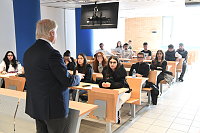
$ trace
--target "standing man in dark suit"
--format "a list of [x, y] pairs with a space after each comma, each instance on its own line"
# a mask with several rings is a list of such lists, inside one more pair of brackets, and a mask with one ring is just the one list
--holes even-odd
[[27, 87], [26, 109], [25, 111], [28, 115], [36, 120], [36, 125], [37, 133], [65, 133], [66, 126], [66, 120], [69, 111], [68, 107], [69, 103], [69, 92], [67, 88], [70, 86], [78, 85], [82, 77], [83, 78], [81, 74], [71, 75], [67, 72], [67, 68], [60, 53], [51, 46], [54, 44], [57, 38], [57, 26], [56, 22], [48, 19], [43, 19], [45, 20], [41, 20], [37, 23], [36, 30], [36, 37], [37, 41], [25, 52], [24, 57], [24, 64]]

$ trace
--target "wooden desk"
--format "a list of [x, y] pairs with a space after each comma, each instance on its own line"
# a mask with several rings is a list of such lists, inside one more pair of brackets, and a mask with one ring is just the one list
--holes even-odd
[[[82, 90], [86, 90], [87, 91], [92, 89], [92, 87], [96, 87], [99, 88], [99, 85], [98, 84], [94, 84], [90, 83], [80, 82], [81, 83], [77, 86], [73, 86], [68, 88]], [[114, 90], [118, 91], [118, 94], [124, 93], [124, 92], [128, 91], [128, 88], [119, 88], [115, 89], [111, 89], [109, 90]], [[91, 85], [88, 87], [82, 87], [85, 85]], [[103, 87], [102, 89], [104, 89]], [[106, 90], [108, 90], [107, 88]]]
[[[82, 103], [74, 101], [69, 101], [69, 113], [67, 123], [67, 132], [70, 133], [79, 133], [80, 124], [82, 119], [86, 117], [90, 112], [94, 110], [98, 107], [97, 105]], [[17, 98], [19, 99], [17, 104], [16, 113], [17, 111], [18, 107], [21, 99], [25, 100], [26, 98], [26, 92], [22, 92], [14, 90], [7, 89], [3, 88], [0, 88], [0, 95], [4, 95], [5, 96]], [[15, 119], [16, 114], [14, 114], [14, 121]], [[25, 114], [24, 111], [23, 113]]]
[[4, 74], [0, 73], [0, 77], [3, 78], [12, 76], [16, 76], [18, 74], [16, 73], [8, 73]]
[[136, 99], [140, 99], [134, 103], [137, 105], [141, 105], [141, 97], [142, 85], [147, 79], [148, 81], [148, 78], [140, 77], [132, 78], [134, 77], [128, 76], [126, 78], [130, 88], [132, 89], [131, 96], [131, 98]]
[[151, 60], [144, 60], [144, 62], [151, 63], [153, 61]]
[[124, 62], [125, 61], [130, 61], [132, 59], [126, 58], [119, 58], [119, 60]]
[[97, 78], [102, 79], [103, 79], [103, 77], [102, 73], [93, 73], [92, 76], [93, 81], [96, 81]]
[[133, 63], [131, 62], [122, 62], [122, 64], [123, 64], [125, 68], [131, 68], [131, 67]]
[[112, 89], [108, 89], [92, 87], [94, 88], [89, 91], [88, 92], [88, 103], [95, 104], [99, 105], [99, 108], [96, 110], [90, 113], [89, 117], [96, 119], [104, 119], [106, 122], [106, 133], [110, 133], [112, 132], [111, 127], [111, 123], [116, 123], [118, 119], [118, 117], [117, 112], [118, 112], [120, 107], [118, 106], [120, 103], [120, 98], [128, 89], [129, 88]]
[[9, 89], [1, 88], [0, 89], [0, 94], [3, 95], [11, 97], [13, 97], [21, 99], [26, 99], [26, 92], [23, 92]]
[[130, 68], [126, 68], [124, 69], [128, 72], [130, 72]]
[[81, 116], [87, 114], [98, 107], [97, 105], [83, 103], [74, 101], [70, 101], [69, 104], [69, 108], [75, 109], [76, 110], [80, 110], [80, 112], [79, 116]]

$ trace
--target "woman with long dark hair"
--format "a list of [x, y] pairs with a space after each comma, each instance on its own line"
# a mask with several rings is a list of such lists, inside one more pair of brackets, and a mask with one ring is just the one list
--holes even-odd
[[99, 52], [95, 54], [94, 59], [93, 65], [93, 69], [95, 73], [102, 73], [103, 69], [107, 64], [107, 59], [105, 55], [101, 52]]
[[161, 70], [162, 72], [158, 75], [157, 80], [157, 87], [161, 80], [164, 80], [164, 73], [166, 72], [167, 62], [166, 60], [165, 62], [164, 54], [162, 50], [158, 50], [156, 54], [156, 56], [154, 60], [152, 60], [152, 62], [150, 66], [150, 69], [153, 70]]
[[11, 51], [7, 51], [4, 58], [3, 59], [3, 60], [0, 65], [0, 72], [4, 74], [9, 73], [15, 73], [22, 74], [23, 72], [23, 68], [19, 62], [17, 61], [15, 56], [13, 52]]
[[[103, 88], [114, 89], [116, 89], [126, 87], [127, 89], [128, 85], [125, 80], [127, 73], [124, 67], [119, 61], [118, 57], [114, 56], [111, 56], [108, 60], [108, 65], [105, 67], [104, 68], [102, 74], [103, 74], [103, 78], [101, 82], [100, 80], [99, 87]], [[119, 101], [119, 103], [117, 105], [118, 112], [124, 102], [125, 103], [128, 99], [129, 99], [131, 95], [130, 90], [128, 93], [124, 93], [124, 94], [120, 96]], [[118, 114], [118, 123], [120, 123], [119, 111]]]
[[[76, 70], [79, 74], [80, 73], [84, 74], [84, 78], [80, 80], [82, 81], [80, 82], [84, 82], [91, 83], [92, 81], [92, 67], [91, 65], [87, 63], [87, 59], [85, 54], [79, 54], [77, 60], [77, 67], [76, 65], [75, 72]], [[80, 97], [82, 101], [87, 101], [87, 97], [88, 96], [82, 95], [87, 93], [88, 92], [84, 90], [80, 90], [79, 93], [79, 97]], [[72, 96], [73, 100], [75, 100], [76, 92], [76, 90], [73, 90], [73, 92]]]

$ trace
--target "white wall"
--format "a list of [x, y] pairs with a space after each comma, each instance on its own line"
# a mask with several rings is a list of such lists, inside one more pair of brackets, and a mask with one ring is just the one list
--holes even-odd
[[114, 29], [95, 29], [93, 30], [94, 38], [94, 52], [99, 49], [99, 45], [101, 42], [104, 43], [104, 46], [106, 50], [110, 51], [116, 47], [118, 41], [121, 41], [123, 45], [125, 42], [124, 43], [125, 39], [125, 19], [123, 18], [119, 18], [118, 21], [118, 28]]
[[5, 55], [5, 53], [9, 50], [13, 51], [15, 54], [16, 56], [16, 48], [15, 31], [14, 19], [13, 8], [13, 4], [12, 0], [0, 0], [0, 52], [0, 61], [2, 60]]
[[64, 9], [49, 7], [41, 6], [41, 19], [51, 19], [56, 21], [58, 25], [57, 35], [58, 37], [56, 42], [57, 43], [53, 45], [54, 48], [58, 50], [61, 54], [62, 56], [66, 49], [66, 41], [65, 37], [66, 39], [65, 32], [65, 23], [64, 21], [65, 11]]
[[71, 54], [72, 57], [76, 58], [76, 29], [75, 14], [75, 9], [66, 9], [65, 12], [65, 25], [66, 31], [65, 29], [66, 33], [66, 49], [70, 50]]

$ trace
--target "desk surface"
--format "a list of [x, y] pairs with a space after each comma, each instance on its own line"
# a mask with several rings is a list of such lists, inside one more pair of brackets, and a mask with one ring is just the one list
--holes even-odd
[[[92, 89], [92, 87], [95, 87], [99, 88], [99, 85], [97, 84], [88, 83], [80, 82], [79, 86], [73, 86], [68, 88], [74, 89], [85, 90], [87, 91]], [[117, 89], [113, 89], [113, 90], [117, 90], [118, 92], [118, 94], [124, 93], [124, 92], [128, 91], [128, 88], [121, 88]], [[83, 87], [83, 86], [85, 85], [89, 85], [91, 86]]]
[[18, 74], [16, 73], [8, 73], [4, 74], [0, 73], [0, 77], [4, 78], [7, 77], [12, 76], [16, 76]]
[[77, 110], [80, 110], [80, 112], [79, 116], [81, 116], [89, 112], [90, 112], [98, 107], [97, 105], [90, 104], [84, 103], [73, 101], [69, 101], [69, 108]]
[[0, 89], [0, 94], [3, 95], [13, 97], [22, 99], [26, 99], [26, 92], [23, 92], [9, 89], [1, 88]]
[[[95, 105], [84, 103], [73, 101], [69, 101], [69, 108], [77, 110], [80, 110], [80, 112], [79, 116], [81, 116], [89, 112], [90, 112], [98, 107], [99, 106]], [[13, 90], [2, 88], [0, 88], [0, 95], [2, 95], [12, 97], [23, 99], [26, 99], [26, 92], [24, 92]]]

